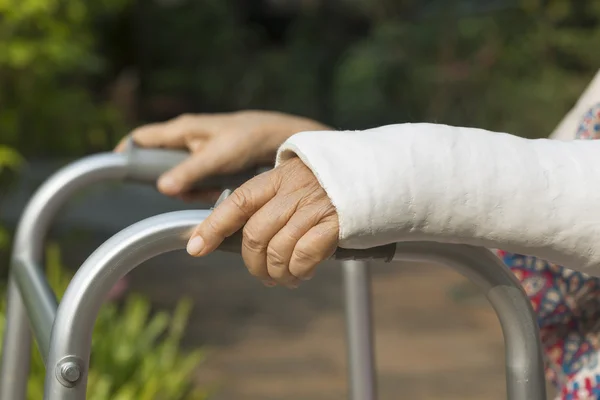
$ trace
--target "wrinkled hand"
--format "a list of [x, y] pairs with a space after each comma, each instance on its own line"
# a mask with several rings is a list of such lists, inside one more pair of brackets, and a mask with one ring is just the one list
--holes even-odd
[[[179, 165], [164, 174], [158, 181], [158, 188], [163, 194], [180, 197], [184, 199], [200, 198], [205, 200], [214, 201], [220, 192], [216, 190], [207, 191], [190, 196], [188, 189], [196, 182], [213, 175], [233, 173], [255, 166], [272, 164], [277, 149], [287, 138], [300, 131], [331, 129], [310, 119], [275, 112], [257, 111], [241, 111], [232, 113], [185, 115], [163, 123], [154, 123], [137, 128], [131, 134], [136, 144], [142, 147], [187, 149], [192, 153], [190, 157]], [[122, 141], [117, 147], [117, 151], [124, 149], [126, 141]]]
[[314, 274], [316, 265], [331, 256], [337, 247], [339, 228], [337, 213], [329, 198], [309, 168], [298, 158], [293, 158], [282, 163], [276, 168], [252, 179], [237, 189], [214, 210], [206, 220], [195, 229], [188, 243], [187, 252], [194, 256], [203, 256], [215, 250], [223, 240], [243, 227], [242, 257], [250, 273], [260, 279], [268, 286], [281, 285], [292, 288], [297, 287], [301, 280], [310, 279]]

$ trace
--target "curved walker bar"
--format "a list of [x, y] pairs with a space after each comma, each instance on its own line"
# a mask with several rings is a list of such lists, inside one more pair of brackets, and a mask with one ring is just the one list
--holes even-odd
[[[43, 247], [51, 223], [60, 209], [76, 192], [95, 183], [112, 180], [123, 180], [154, 184], [160, 175], [186, 158], [186, 152], [137, 148], [132, 141], [124, 153], [108, 153], [89, 156], [66, 166], [54, 174], [38, 189], [25, 208], [17, 228], [10, 264], [6, 324], [0, 368], [0, 399], [25, 400], [27, 393], [27, 381], [31, 351], [31, 335], [28, 318], [44, 362], [48, 357], [51, 327], [54, 323], [58, 305], [56, 298], [43, 274]], [[347, 304], [349, 345], [350, 357], [355, 361], [350, 369], [353, 385], [350, 391], [354, 400], [375, 400], [373, 356], [370, 327], [360, 329], [362, 321], [370, 317], [370, 299], [368, 295], [368, 269], [365, 263], [344, 265], [345, 287], [348, 297], [356, 298], [352, 304]], [[258, 171], [247, 171], [239, 174], [211, 178], [200, 183], [204, 187], [236, 187], [254, 176]]]
[[[126, 180], [154, 184], [160, 175], [186, 158], [188, 153], [180, 151], [173, 151], [138, 148], [131, 141], [126, 151], [122, 153], [108, 153], [89, 156], [66, 166], [54, 174], [38, 189], [25, 208], [17, 228], [10, 263], [6, 324], [0, 368], [0, 399], [25, 400], [31, 350], [31, 332], [28, 326], [27, 314], [42, 356], [45, 362], [49, 348], [50, 330], [54, 321], [57, 305], [56, 297], [49, 286], [43, 273], [43, 248], [50, 225], [61, 207], [78, 191], [99, 182], [113, 180]], [[236, 186], [251, 178], [255, 171], [249, 171], [241, 174], [219, 177], [203, 182], [202, 186], [211, 187]]]
[[[50, 350], [47, 362], [44, 400], [85, 400], [92, 334], [98, 311], [111, 287], [122, 277], [145, 260], [163, 253], [184, 248], [192, 228], [203, 221], [211, 211], [196, 211], [173, 212], [152, 217], [130, 226], [109, 239], [88, 258], [75, 275], [60, 304], [50, 338]], [[531, 305], [525, 293], [516, 279], [497, 257], [487, 250], [471, 246], [424, 242], [404, 242], [373, 249], [361, 250], [338, 249], [334, 259], [363, 259], [431, 261], [451, 266], [470, 279], [482, 289], [497, 313], [505, 337], [507, 393], [510, 400], [546, 400], [541, 347], [538, 330]], [[234, 237], [222, 246], [219, 250], [239, 252], [239, 237]]]
[[3, 343], [2, 362], [0, 370], [0, 399], [25, 400], [31, 348], [31, 334], [28, 324], [27, 311], [32, 328], [35, 333], [42, 356], [45, 360], [49, 346], [49, 331], [54, 321], [54, 316], [57, 305], [56, 299], [43, 275], [42, 267], [44, 241], [51, 221], [61, 206], [78, 190], [96, 182], [113, 179], [124, 179], [127, 173], [125, 156], [116, 154], [103, 154], [89, 157], [73, 163], [54, 174], [45, 184], [40, 187], [27, 205], [17, 227], [10, 266], [5, 337]]

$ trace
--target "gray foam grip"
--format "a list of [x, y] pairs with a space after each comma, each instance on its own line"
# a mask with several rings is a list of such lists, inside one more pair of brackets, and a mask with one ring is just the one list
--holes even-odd
[[[350, 249], [338, 248], [331, 258], [332, 260], [345, 261], [349, 260], [391, 262], [396, 252], [396, 243], [391, 244], [385, 245], [367, 249]], [[242, 232], [238, 231], [233, 235], [225, 239], [218, 249], [220, 251], [239, 254], [241, 253], [242, 239]]]

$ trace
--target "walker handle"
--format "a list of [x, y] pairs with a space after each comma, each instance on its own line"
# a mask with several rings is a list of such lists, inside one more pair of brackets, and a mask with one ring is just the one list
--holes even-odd
[[[344, 261], [349, 260], [371, 261], [390, 262], [392, 261], [396, 252], [397, 243], [392, 243], [386, 245], [365, 249], [348, 249], [338, 247], [334, 254], [330, 258], [330, 260]], [[231, 253], [240, 254], [242, 246], [242, 229], [224, 240], [217, 250]]]
[[[129, 180], [154, 184], [160, 176], [180, 163], [189, 157], [189, 152], [181, 150], [143, 148], [137, 145], [130, 136], [124, 153], [127, 159], [128, 171], [127, 177]], [[240, 186], [257, 175], [267, 170], [267, 168], [256, 168], [247, 170], [235, 174], [219, 175], [212, 176], [202, 180], [193, 185], [193, 189], [209, 189], [235, 188]]]

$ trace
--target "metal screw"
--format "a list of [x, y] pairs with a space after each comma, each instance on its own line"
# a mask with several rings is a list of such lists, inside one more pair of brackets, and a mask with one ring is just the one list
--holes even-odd
[[60, 373], [62, 378], [68, 382], [73, 383], [77, 382], [81, 376], [81, 372], [79, 366], [74, 362], [69, 361], [62, 365], [60, 369]]

